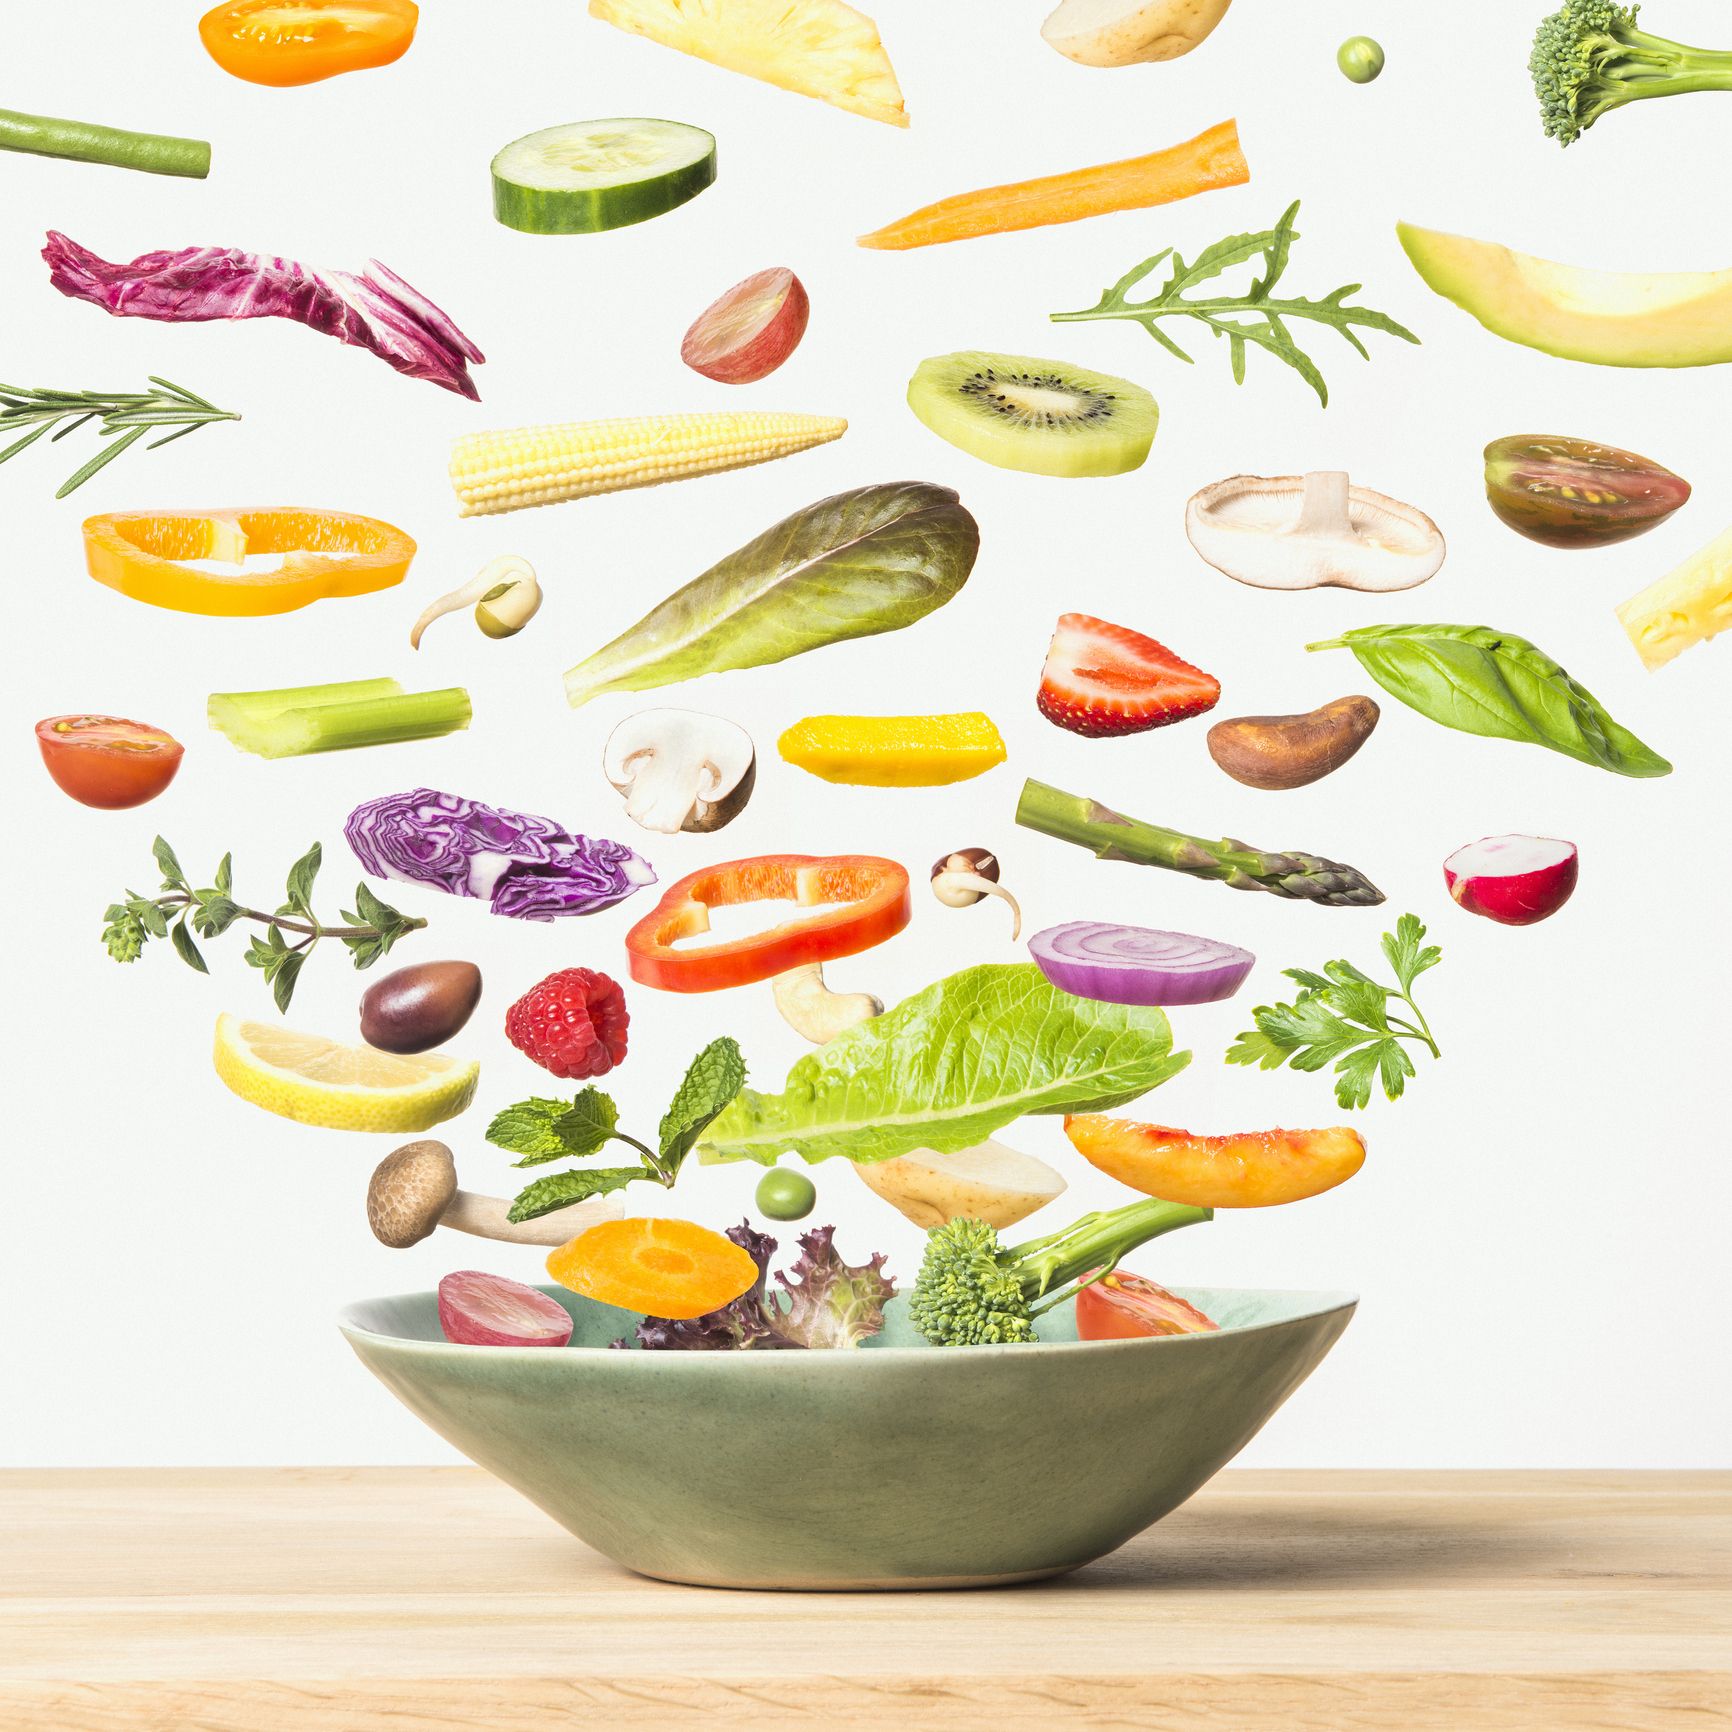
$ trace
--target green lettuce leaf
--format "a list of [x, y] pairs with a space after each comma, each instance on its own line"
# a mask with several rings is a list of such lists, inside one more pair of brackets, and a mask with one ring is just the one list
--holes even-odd
[[567, 700], [576, 708], [601, 693], [652, 689], [719, 671], [767, 665], [835, 642], [905, 628], [952, 599], [967, 579], [978, 551], [978, 527], [954, 491], [924, 482], [867, 486], [818, 501], [781, 521], [661, 602], [638, 623], [565, 674]]
[[779, 1095], [745, 1090], [710, 1124], [699, 1147], [704, 1162], [750, 1159], [769, 1165], [790, 1150], [811, 1163], [834, 1157], [874, 1163], [923, 1147], [946, 1153], [974, 1145], [1024, 1114], [1109, 1110], [1137, 1098], [1185, 1068], [1191, 1054], [1173, 1052], [1169, 1022], [1160, 1009], [1120, 1006], [1073, 997], [1054, 988], [1033, 964], [991, 964], [962, 970], [832, 1040], [794, 1064]]

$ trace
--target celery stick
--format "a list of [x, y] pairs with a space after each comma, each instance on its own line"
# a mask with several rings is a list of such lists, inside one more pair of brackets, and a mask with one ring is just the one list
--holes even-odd
[[211, 149], [207, 141], [128, 131], [95, 124], [0, 109], [0, 149], [88, 162], [165, 175], [202, 179], [209, 175]]
[[383, 678], [247, 692], [212, 693], [207, 700], [207, 719], [211, 727], [231, 738], [249, 724], [268, 720], [292, 709], [310, 709], [398, 695], [403, 689], [395, 679]]
[[468, 693], [460, 687], [422, 693], [399, 693], [347, 701], [284, 709], [268, 714], [240, 714], [222, 731], [238, 749], [271, 759], [440, 736], [468, 727], [472, 712]]

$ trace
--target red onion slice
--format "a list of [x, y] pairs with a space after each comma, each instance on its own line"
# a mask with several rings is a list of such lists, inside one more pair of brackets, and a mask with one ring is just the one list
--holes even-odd
[[1241, 986], [1256, 961], [1251, 952], [1218, 941], [1187, 934], [1100, 922], [1073, 922], [1039, 931], [1029, 941], [1031, 956], [1048, 980], [1063, 992], [1099, 1001], [1142, 1006], [1174, 1006], [1214, 1002], [1231, 997]]

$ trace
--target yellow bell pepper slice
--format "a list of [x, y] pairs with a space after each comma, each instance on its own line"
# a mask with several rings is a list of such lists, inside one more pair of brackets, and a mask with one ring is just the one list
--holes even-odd
[[899, 788], [944, 785], [976, 777], [1006, 760], [1006, 748], [997, 728], [985, 713], [970, 712], [911, 716], [860, 716], [828, 715], [808, 717], [786, 730], [777, 741], [780, 754], [786, 761], [832, 783]]
[[[175, 611], [222, 616], [261, 616], [293, 611], [323, 598], [365, 594], [402, 583], [417, 548], [414, 540], [392, 524], [357, 514], [308, 508], [243, 508], [217, 511], [170, 510], [104, 514], [85, 520], [83, 534], [89, 575], [135, 600]], [[189, 561], [206, 560], [240, 565], [248, 556], [283, 555], [280, 567], [227, 573], [198, 570]]]

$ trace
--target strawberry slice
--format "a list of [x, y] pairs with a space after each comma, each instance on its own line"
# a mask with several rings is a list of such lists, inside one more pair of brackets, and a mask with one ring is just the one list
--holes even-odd
[[1041, 713], [1058, 726], [1089, 737], [1111, 737], [1149, 730], [1206, 712], [1219, 701], [1220, 683], [1142, 633], [1078, 612], [1060, 616], [1043, 669], [1038, 701]]

